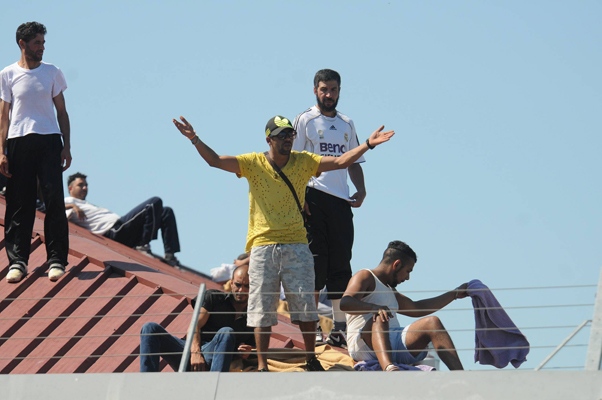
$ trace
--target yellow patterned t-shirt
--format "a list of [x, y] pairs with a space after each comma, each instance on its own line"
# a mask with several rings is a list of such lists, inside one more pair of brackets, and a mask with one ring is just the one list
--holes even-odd
[[[271, 166], [263, 153], [250, 153], [236, 156], [241, 173], [238, 177], [245, 177], [249, 184], [249, 218], [246, 249], [247, 253], [253, 247], [275, 244], [307, 243], [306, 232], [303, 220], [295, 200], [288, 186]], [[295, 189], [301, 205], [305, 203], [305, 189], [310, 177], [315, 176], [322, 157], [313, 153], [292, 151], [288, 162], [281, 170], [287, 177]]]

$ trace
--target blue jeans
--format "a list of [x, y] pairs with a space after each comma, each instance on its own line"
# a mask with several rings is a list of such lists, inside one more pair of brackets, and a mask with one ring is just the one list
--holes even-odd
[[[163, 327], [154, 322], [150, 322], [143, 325], [141, 331], [140, 354], [140, 372], [159, 372], [159, 362], [161, 357], [176, 371], [178, 371], [183, 351], [185, 344], [185, 340], [177, 338], [167, 332]], [[233, 353], [236, 349], [236, 344], [232, 328], [228, 327], [220, 328], [212, 340], [202, 345], [201, 350], [206, 362], [210, 368], [210, 371], [225, 372], [229, 371]], [[190, 371], [190, 362], [187, 367], [187, 371]]]

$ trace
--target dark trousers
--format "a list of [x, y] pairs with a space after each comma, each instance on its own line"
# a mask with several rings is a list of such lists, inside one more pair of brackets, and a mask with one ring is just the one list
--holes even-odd
[[159, 229], [161, 230], [165, 253], [175, 253], [180, 251], [179, 239], [176, 220], [173, 210], [169, 207], [163, 207], [162, 200], [158, 197], [153, 197], [141, 203], [119, 219], [116, 223], [104, 236], [130, 247], [142, 246], [147, 244], [152, 240], [157, 238]]
[[56, 262], [66, 265], [69, 246], [68, 227], [65, 209], [62, 177], [61, 154], [63, 147], [62, 139], [60, 134], [41, 135], [37, 134], [30, 134], [23, 137], [7, 140], [7, 155], [11, 177], [7, 182], [6, 197], [5, 230], [6, 249], [10, 265], [16, 262], [27, 265], [29, 259], [33, 226], [35, 218], [38, 180], [40, 185], [41, 193], [46, 206], [46, 213], [44, 221], [45, 243], [48, 263]]
[[316, 282], [315, 289], [320, 290], [326, 285], [329, 299], [340, 299], [352, 275], [350, 262], [352, 255], [352, 249], [354, 238], [353, 213], [349, 204], [344, 200], [309, 187], [306, 193], [306, 201], [309, 205], [311, 214], [308, 218], [308, 231], [312, 238], [309, 246], [314, 258], [314, 266]]

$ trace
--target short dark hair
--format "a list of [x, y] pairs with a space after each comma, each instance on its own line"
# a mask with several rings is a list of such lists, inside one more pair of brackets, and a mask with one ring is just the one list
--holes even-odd
[[397, 260], [401, 260], [402, 266], [406, 265], [410, 262], [417, 263], [417, 256], [415, 252], [410, 248], [410, 246], [403, 242], [398, 240], [390, 242], [387, 247], [383, 254], [383, 262], [388, 263], [392, 263]]
[[314, 87], [316, 87], [317, 88], [320, 82], [325, 82], [333, 80], [337, 81], [338, 86], [340, 87], [341, 83], [341, 78], [338, 72], [335, 71], [330, 69], [323, 69], [318, 71], [315, 75], [314, 80]]
[[247, 252], [248, 253], [243, 253], [238, 256], [237, 259], [237, 260], [241, 261], [244, 260], [249, 257], [250, 254]]
[[74, 180], [80, 178], [86, 181], [87, 175], [83, 174], [79, 172], [77, 172], [69, 176], [67, 181], [68, 187], [69, 187]]
[[16, 41], [19, 45], [19, 40], [23, 40], [24, 42], [28, 42], [34, 38], [39, 34], [46, 35], [47, 31], [45, 26], [43, 24], [33, 21], [31, 22], [27, 22], [22, 24], [17, 28], [16, 35]]

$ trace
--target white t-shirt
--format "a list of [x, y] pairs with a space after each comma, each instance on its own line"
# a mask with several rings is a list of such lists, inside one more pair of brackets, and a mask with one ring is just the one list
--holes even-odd
[[76, 224], [89, 230], [95, 234], [102, 235], [111, 229], [120, 218], [120, 216], [104, 208], [98, 207], [84, 200], [77, 199], [70, 196], [65, 198], [65, 204], [74, 204], [83, 211], [86, 217], [84, 220], [80, 220], [74, 212], [73, 209], [66, 210], [67, 218]]
[[[351, 119], [337, 111], [336, 117], [329, 117], [322, 115], [317, 106], [313, 106], [296, 117], [293, 125], [298, 133], [293, 145], [293, 150], [301, 151], [305, 150], [323, 156], [331, 156], [338, 157], [359, 145], [355, 128]], [[345, 200], [349, 200], [349, 188], [347, 180], [347, 168], [324, 172], [318, 177], [312, 177], [308, 183], [308, 186]], [[355, 163], [361, 163], [366, 160], [361, 156]]]
[[61, 134], [55, 112], [53, 99], [67, 88], [66, 82], [63, 74], [55, 65], [44, 63], [32, 70], [21, 68], [16, 62], [0, 71], [0, 98], [4, 101], [11, 104], [10, 113], [10, 124], [8, 134], [8, 139], [24, 136], [31, 133], [44, 134]]

